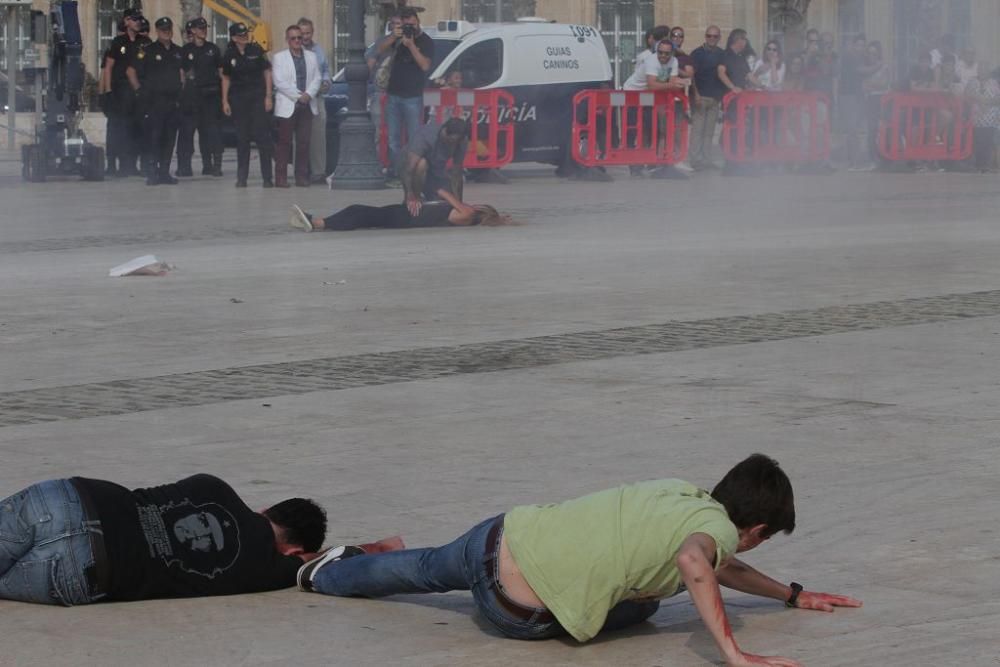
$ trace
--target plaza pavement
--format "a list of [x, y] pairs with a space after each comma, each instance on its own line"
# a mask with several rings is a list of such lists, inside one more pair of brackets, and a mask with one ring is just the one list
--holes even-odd
[[[604, 184], [559, 181], [543, 168], [516, 169], [510, 186], [468, 186], [467, 199], [492, 203], [527, 223], [520, 227], [302, 234], [285, 227], [289, 203], [324, 213], [349, 203], [390, 203], [401, 194], [232, 188], [232, 163], [224, 180], [199, 178], [176, 187], [147, 188], [139, 181], [21, 183], [14, 163], [0, 164], [0, 492], [11, 493], [36, 480], [81, 474], [139, 487], [206, 471], [225, 477], [255, 507], [298, 493], [314, 497], [331, 512], [330, 544], [401, 533], [414, 547], [440, 543], [514, 504], [560, 500], [632, 480], [678, 476], [709, 487], [736, 461], [757, 450], [781, 461], [796, 488], [799, 529], [748, 554], [748, 561], [781, 580], [862, 597], [865, 608], [828, 614], [784, 609], [780, 604], [727, 593], [736, 638], [746, 651], [793, 656], [808, 665], [1000, 665], [1000, 550], [997, 413], [1000, 396], [1000, 197], [996, 176], [847, 174], [736, 179], [701, 173], [688, 183], [627, 180]], [[572, 641], [513, 642], [482, 626], [466, 593], [372, 601], [328, 598], [288, 590], [253, 596], [115, 604], [69, 609], [0, 602], [0, 665], [703, 665], [719, 663], [715, 649], [686, 595], [668, 600], [649, 624], [578, 647]], [[108, 268], [150, 252], [177, 267], [166, 277], [108, 279]]]

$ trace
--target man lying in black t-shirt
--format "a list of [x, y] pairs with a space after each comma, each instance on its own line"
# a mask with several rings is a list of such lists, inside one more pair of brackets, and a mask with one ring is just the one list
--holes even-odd
[[38, 483], [0, 502], [0, 599], [69, 605], [111, 601], [238, 594], [293, 587], [299, 567], [317, 556], [326, 534], [326, 514], [313, 500], [291, 498], [258, 513], [249, 508], [228, 484], [212, 475], [200, 474], [166, 485], [130, 490], [111, 482], [80, 478], [54, 480]]

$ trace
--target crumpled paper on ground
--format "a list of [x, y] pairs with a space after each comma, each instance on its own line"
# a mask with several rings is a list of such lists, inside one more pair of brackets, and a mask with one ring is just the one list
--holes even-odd
[[154, 255], [145, 255], [134, 259], [113, 268], [109, 272], [109, 277], [140, 276], [161, 276], [165, 275], [175, 267], [160, 260]]

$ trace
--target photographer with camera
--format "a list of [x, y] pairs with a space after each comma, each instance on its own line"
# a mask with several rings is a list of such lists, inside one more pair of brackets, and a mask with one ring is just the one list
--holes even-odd
[[422, 123], [423, 109], [423, 92], [434, 54], [434, 41], [421, 30], [419, 19], [415, 9], [406, 7], [400, 11], [401, 24], [395, 27], [391, 36], [379, 46], [380, 54], [392, 53], [392, 62], [387, 89], [386, 119], [391, 169], [397, 166], [402, 146], [402, 132], [404, 125], [408, 139], [415, 137]]

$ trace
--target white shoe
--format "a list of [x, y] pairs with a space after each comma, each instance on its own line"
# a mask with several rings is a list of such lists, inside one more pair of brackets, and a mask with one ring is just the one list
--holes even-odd
[[682, 171], [687, 172], [694, 172], [695, 170], [686, 160], [685, 162], [681, 162], [675, 165], [676, 168]]
[[300, 591], [313, 592], [312, 582], [317, 570], [328, 564], [356, 556], [365, 554], [364, 550], [359, 547], [351, 545], [346, 545], [331, 548], [315, 559], [301, 566], [297, 573], [297, 585]]
[[307, 232], [311, 232], [314, 228], [308, 215], [297, 205], [292, 205], [289, 220], [289, 224], [294, 228]]

